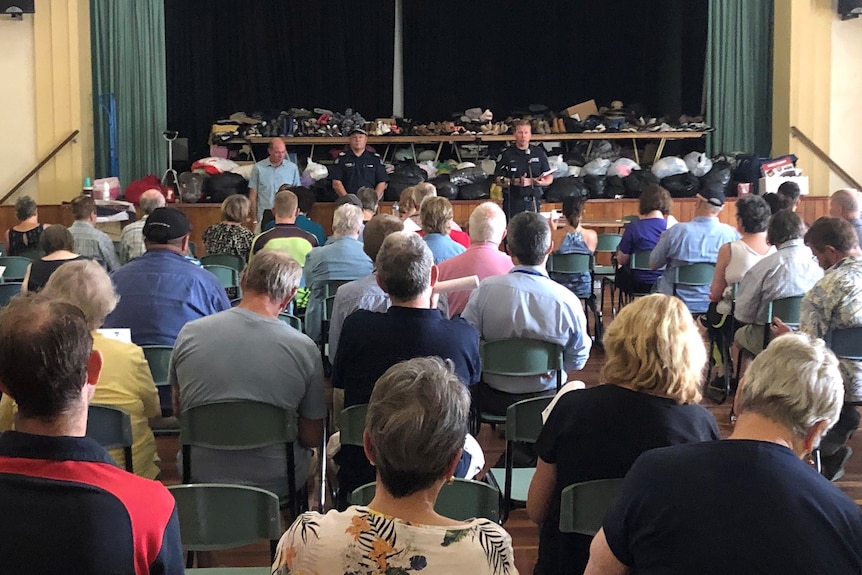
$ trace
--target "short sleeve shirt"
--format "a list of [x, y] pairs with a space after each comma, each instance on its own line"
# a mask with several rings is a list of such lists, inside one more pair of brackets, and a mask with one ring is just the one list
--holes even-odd
[[[533, 145], [528, 146], [529, 153], [512, 145], [505, 149], [498, 160], [496, 175], [508, 178], [520, 178], [524, 176], [538, 178], [543, 174], [550, 171], [550, 166], [544, 148]], [[512, 186], [512, 191], [516, 191], [521, 195], [541, 195], [542, 188], [537, 186], [532, 189]]]
[[340, 153], [329, 172], [329, 179], [341, 181], [347, 192], [354, 194], [362, 187], [375, 188], [379, 182], [388, 182], [388, 176], [379, 155], [366, 149], [361, 155], [357, 156], [350, 150]]

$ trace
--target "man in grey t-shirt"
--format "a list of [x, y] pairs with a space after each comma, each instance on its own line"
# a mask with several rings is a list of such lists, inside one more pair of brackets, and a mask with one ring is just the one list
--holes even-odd
[[[241, 280], [243, 298], [238, 307], [187, 323], [178, 336], [172, 356], [169, 376], [174, 395], [174, 411], [227, 400], [244, 400], [268, 403], [298, 413], [298, 440], [295, 446], [297, 488], [303, 484], [308, 475], [312, 448], [320, 444], [326, 412], [323, 384], [323, 371], [319, 351], [311, 339], [278, 319], [278, 315], [295, 295], [302, 273], [300, 265], [286, 254], [273, 250], [265, 250], [256, 256], [244, 271]], [[253, 450], [229, 451], [196, 447], [192, 449], [192, 481], [217, 482], [249, 484], [286, 496], [285, 457], [283, 447], [272, 446]]]

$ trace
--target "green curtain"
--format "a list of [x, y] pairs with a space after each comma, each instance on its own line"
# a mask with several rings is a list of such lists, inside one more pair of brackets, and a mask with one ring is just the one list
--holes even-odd
[[771, 148], [772, 98], [772, 58], [773, 0], [710, 0], [704, 92], [707, 121], [716, 129], [708, 138], [708, 150], [711, 154], [740, 151], [768, 156]]
[[162, 174], [167, 164], [167, 145], [162, 136], [167, 120], [164, 0], [91, 0], [91, 29], [96, 177], [111, 175], [110, 153], [109, 119], [105, 105], [108, 99], [105, 95], [112, 95], [116, 105], [116, 147], [119, 158], [119, 177], [123, 186], [148, 174]]

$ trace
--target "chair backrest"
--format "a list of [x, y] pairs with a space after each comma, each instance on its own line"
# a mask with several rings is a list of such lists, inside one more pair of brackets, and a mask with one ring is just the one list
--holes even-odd
[[851, 327], [846, 328], [831, 330], [826, 333], [824, 339], [827, 346], [840, 358], [858, 361], [862, 361], [862, 327]]
[[0, 307], [6, 306], [12, 298], [20, 293], [23, 285], [22, 282], [8, 282], [4, 283], [0, 283]]
[[88, 409], [88, 414], [86, 435], [97, 442], [106, 449], [122, 448], [124, 452], [126, 471], [133, 472], [131, 448], [133, 440], [130, 415], [114, 407], [91, 404]]
[[559, 528], [562, 533], [578, 533], [591, 536], [595, 535], [601, 527], [602, 522], [607, 511], [619, 497], [624, 479], [604, 479], [579, 483], [567, 486], [562, 491]]
[[285, 312], [279, 312], [278, 319], [297, 330], [302, 332], [303, 328], [302, 319], [292, 314]]
[[710, 285], [712, 281], [716, 264], [709, 262], [702, 262], [684, 265], [673, 269], [673, 285], [699, 286]]
[[335, 295], [325, 297], [323, 309], [323, 321], [328, 321], [331, 319], [334, 307]]
[[770, 323], [775, 317], [779, 318], [786, 324], [793, 326], [798, 326], [800, 319], [801, 303], [804, 295], [798, 295], [774, 300], [769, 302], [767, 308], [767, 312], [766, 323]]
[[197, 406], [184, 410], [180, 418], [181, 427], [180, 438], [182, 444], [225, 450], [244, 450], [291, 442], [295, 441], [297, 436], [297, 422], [295, 413], [270, 404], [251, 401], [226, 401]]
[[324, 288], [324, 298], [332, 297], [336, 295], [338, 288], [347, 283], [354, 280], [346, 280], [329, 280], [325, 283]]
[[255, 487], [220, 484], [187, 484], [167, 487], [176, 500], [183, 548], [189, 551], [206, 551], [228, 549], [250, 544], [265, 539], [272, 541], [279, 539], [282, 533], [279, 500], [275, 494]]
[[230, 267], [219, 265], [204, 265], [203, 268], [214, 274], [225, 288], [235, 287], [239, 285], [239, 275], [238, 271]]
[[511, 338], [501, 340], [482, 342], [480, 348], [480, 353], [482, 360], [483, 372], [500, 375], [525, 376], [544, 374], [555, 370], [559, 372], [563, 367], [563, 351], [562, 346], [549, 342], [538, 340], [522, 338]]
[[152, 377], [156, 386], [163, 386], [168, 385], [168, 379], [170, 359], [173, 350], [172, 346], [152, 345], [141, 346], [150, 369]]
[[[495, 522], [499, 522], [500, 516], [499, 500], [501, 492], [487, 483], [466, 479], [457, 478], [451, 483], [444, 484], [435, 503], [434, 508], [436, 512], [448, 518], [460, 521], [466, 521], [473, 518], [485, 518]], [[372, 482], [359, 487], [353, 491], [350, 497], [351, 504], [364, 506], [369, 504], [373, 499], [376, 492], [376, 483]]]
[[42, 249], [37, 247], [32, 247], [34, 248], [29, 248], [19, 253], [19, 256], [33, 261], [40, 259], [46, 255]]
[[606, 233], [598, 235], [598, 242], [595, 251], [597, 253], [615, 253], [617, 250], [622, 238], [622, 234], [612, 233]]
[[590, 254], [563, 254], [555, 252], [550, 255], [548, 261], [547, 268], [549, 272], [570, 274], [583, 273], [592, 271], [594, 264], [594, 256]]
[[0, 266], [6, 267], [2, 276], [5, 281], [22, 281], [26, 274], [27, 267], [32, 263], [32, 260], [28, 258], [16, 256], [9, 256], [5, 257], [0, 257]]
[[649, 271], [650, 269], [649, 261], [652, 250], [644, 250], [642, 251], [637, 251], [631, 254], [630, 267], [632, 270]]
[[519, 401], [509, 406], [507, 410], [506, 427], [506, 442], [512, 442], [535, 443], [543, 426], [542, 412], [550, 403], [553, 397], [543, 396]]
[[218, 265], [228, 267], [240, 272], [244, 269], [246, 263], [244, 259], [234, 254], [208, 254], [200, 258], [201, 263], [205, 266], [214, 265]]
[[367, 404], [361, 404], [348, 407], [342, 410], [339, 416], [338, 420], [340, 435], [340, 441], [342, 445], [348, 445], [363, 446], [363, 436], [367, 411]]

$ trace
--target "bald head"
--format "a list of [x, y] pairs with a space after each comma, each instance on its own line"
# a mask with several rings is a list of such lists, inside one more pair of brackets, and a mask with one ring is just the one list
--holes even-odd
[[502, 241], [506, 228], [506, 218], [502, 209], [494, 202], [484, 202], [476, 207], [471, 214], [469, 220], [469, 233], [471, 242], [492, 242], [498, 244]]
[[154, 210], [165, 206], [165, 200], [164, 196], [160, 190], [154, 188], [144, 191], [140, 198], [139, 203], [141, 209], [145, 215], [150, 215]]
[[283, 162], [287, 155], [285, 143], [281, 138], [273, 138], [268, 146], [269, 158], [270, 162], [275, 166], [279, 166]]
[[831, 196], [830, 207], [830, 215], [834, 217], [839, 217], [848, 220], [853, 220], [859, 218], [859, 192], [853, 189], [846, 188], [838, 190]]

